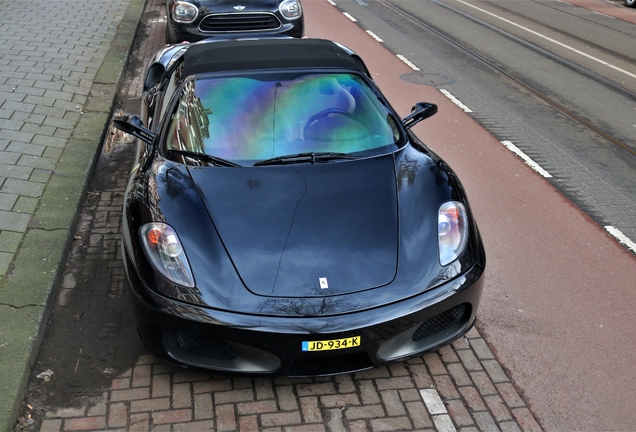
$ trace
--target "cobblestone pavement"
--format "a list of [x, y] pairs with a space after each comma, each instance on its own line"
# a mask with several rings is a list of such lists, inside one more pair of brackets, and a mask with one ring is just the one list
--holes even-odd
[[[62, 283], [30, 384], [18, 429], [38, 429], [42, 432], [82, 430], [177, 431], [388, 431], [404, 430], [473, 431], [540, 431], [541, 427], [477, 330], [473, 329], [466, 337], [440, 350], [405, 362], [353, 374], [315, 378], [242, 378], [182, 370], [159, 362], [141, 346], [135, 331], [120, 254], [121, 208], [127, 174], [133, 158], [134, 147], [114, 131], [105, 144], [82, 212]], [[119, 96], [121, 109], [136, 113], [139, 104], [142, 64], [164, 42], [164, 8], [159, 0], [150, 0], [147, 5], [141, 32], [135, 45], [136, 55]], [[49, 382], [34, 376], [48, 369], [53, 371]]]

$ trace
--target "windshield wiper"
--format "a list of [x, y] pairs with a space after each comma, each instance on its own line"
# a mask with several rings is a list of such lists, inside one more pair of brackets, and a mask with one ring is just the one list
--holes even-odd
[[256, 162], [252, 165], [256, 166], [273, 165], [278, 165], [298, 163], [309, 163], [314, 164], [317, 162], [339, 159], [358, 159], [358, 157], [343, 153], [331, 152], [304, 152], [306, 153], [301, 153], [281, 156]]
[[203, 153], [197, 153], [183, 150], [175, 149], [168, 149], [167, 151], [169, 152], [196, 159], [200, 161], [209, 162], [216, 166], [231, 167], [241, 167], [241, 165], [235, 163], [225, 159], [211, 155]]

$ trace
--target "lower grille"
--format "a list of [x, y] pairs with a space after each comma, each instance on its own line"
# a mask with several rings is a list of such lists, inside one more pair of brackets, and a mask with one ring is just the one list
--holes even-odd
[[463, 303], [440, 313], [427, 320], [419, 326], [412, 336], [412, 340], [416, 342], [439, 333], [466, 321], [470, 315], [470, 305], [466, 303]]
[[225, 14], [209, 15], [204, 18], [199, 27], [202, 32], [244, 32], [261, 31], [276, 30], [281, 27], [281, 23], [275, 15], [268, 13], [236, 13], [234, 14]]
[[231, 360], [235, 359], [235, 352], [227, 343], [219, 339], [205, 335], [182, 331], [169, 331], [164, 334], [163, 340], [166, 349], [179, 357], [185, 355], [201, 357], [212, 359]]

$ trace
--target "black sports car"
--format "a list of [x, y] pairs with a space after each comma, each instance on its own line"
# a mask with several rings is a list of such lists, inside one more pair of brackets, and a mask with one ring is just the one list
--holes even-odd
[[436, 105], [418, 102], [410, 115], [401, 120], [377, 88], [361, 58], [347, 48], [329, 40], [270, 38], [258, 40], [216, 40], [166, 47], [154, 56], [145, 74], [142, 116], [115, 118], [116, 126], [140, 139], [139, 156], [129, 179], [124, 206], [123, 260], [132, 289], [140, 334], [147, 347], [158, 357], [181, 366], [244, 374], [304, 376], [356, 371], [419, 354], [455, 340], [473, 326], [482, 289], [485, 266], [485, 252], [464, 191], [454, 172], [409, 130], [416, 123], [436, 113]]
[[184, 41], [194, 42], [213, 37], [217, 37], [229, 34], [240, 34], [256, 36], [263, 33], [276, 34], [299, 38], [304, 35], [304, 19], [300, 0], [167, 0], [167, 8], [166, 43], [172, 44]]

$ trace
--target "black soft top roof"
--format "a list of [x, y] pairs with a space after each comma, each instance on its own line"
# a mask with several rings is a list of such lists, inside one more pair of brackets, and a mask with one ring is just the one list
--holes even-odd
[[317, 39], [291, 39], [270, 39], [213, 41], [194, 44], [188, 47], [184, 55], [184, 63], [182, 71], [182, 76], [212, 72], [290, 68], [340, 68], [353, 69], [362, 73], [368, 75], [366, 67], [360, 58], [353, 52], [329, 40]]

